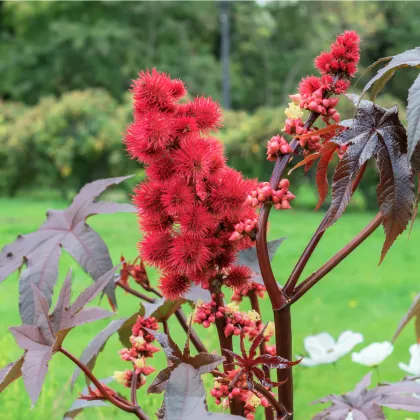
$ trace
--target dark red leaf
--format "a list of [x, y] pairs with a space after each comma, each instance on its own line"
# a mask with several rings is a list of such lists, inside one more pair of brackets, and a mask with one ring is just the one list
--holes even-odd
[[[95, 181], [85, 186], [75, 198], [69, 208], [62, 210], [48, 210], [47, 219], [41, 227], [35, 232], [21, 236], [14, 242], [5, 246], [0, 253], [0, 282], [2, 281], [26, 262], [28, 269], [24, 271], [20, 286], [21, 300], [21, 316], [23, 324], [34, 324], [32, 295], [27, 292], [30, 284], [34, 284], [40, 289], [50, 305], [53, 289], [57, 275], [57, 269], [61, 246], [72, 255], [85, 271], [89, 273], [95, 281], [111, 269], [113, 265], [107, 248], [101, 237], [85, 223], [87, 217], [96, 214], [119, 212], [135, 212], [134, 206], [126, 204], [96, 202], [94, 198], [100, 195], [107, 187], [120, 183], [129, 177], [121, 177]], [[116, 306], [114, 285], [108, 285], [105, 291], [111, 302]]]
[[320, 157], [320, 153], [319, 155], [318, 151], [307, 156], [298, 163], [291, 169], [289, 170], [288, 175], [289, 175], [296, 169], [302, 166], [309, 165], [307, 164], [312, 164], [312, 162]]
[[206, 402], [205, 404], [206, 393], [199, 373], [192, 366], [185, 364], [181, 364], [174, 369], [167, 384], [167, 387], [164, 399], [164, 407], [165, 405], [164, 416], [164, 420], [195, 420], [205, 418], [209, 418], [213, 420], [235, 420], [244, 419], [243, 417], [230, 415], [221, 413], [208, 413], [206, 409]]
[[50, 345], [45, 339], [38, 327], [29, 325], [21, 325], [23, 326], [10, 327], [9, 329], [12, 333], [18, 345], [21, 349], [28, 350], [40, 350], [44, 349], [44, 347]]
[[377, 152], [377, 162], [380, 174], [380, 182], [377, 191], [378, 200], [383, 218], [383, 224], [386, 236], [386, 239], [382, 250], [380, 262], [383, 260], [387, 252], [395, 240], [406, 228], [411, 218], [414, 201], [414, 189], [412, 173], [407, 163], [406, 155], [401, 153], [397, 144], [391, 142], [393, 140], [383, 136], [384, 143], [379, 148]]
[[119, 264], [112, 268], [104, 274], [93, 284], [84, 290], [76, 299], [71, 306], [69, 313], [74, 316], [77, 312], [81, 310], [84, 306], [93, 300], [101, 291], [105, 289], [108, 284], [113, 281], [115, 272], [119, 268]]
[[328, 166], [337, 148], [336, 143], [329, 142], [323, 147], [321, 156], [317, 166], [316, 179], [316, 183], [318, 191], [319, 197], [318, 203], [315, 208], [315, 211], [319, 209], [325, 200], [325, 199], [328, 194], [329, 187], [328, 182], [328, 176], [327, 169], [328, 171]]
[[[373, 100], [376, 96], [382, 89], [390, 78], [394, 75], [395, 71], [401, 68], [410, 67], [420, 67], [420, 48], [416, 48], [414, 49], [408, 50], [400, 54], [393, 56], [387, 65], [380, 69], [377, 73], [372, 79], [368, 81], [363, 90], [362, 95], [368, 90], [372, 87], [371, 93], [371, 97]], [[388, 61], [389, 57], [382, 58], [383, 61]], [[379, 59], [374, 65], [378, 64], [380, 61]]]
[[29, 350], [25, 355], [25, 356], [22, 368], [22, 372], [24, 384], [32, 402], [32, 406], [34, 406], [38, 398], [42, 388], [48, 368], [48, 364], [52, 356], [52, 348], [45, 346], [44, 349], [38, 350]]
[[410, 160], [420, 140], [420, 75], [419, 75], [409, 90], [407, 110], [408, 132], [408, 159]]
[[72, 272], [73, 271], [69, 270], [62, 288], [61, 288], [59, 296], [56, 305], [52, 314], [52, 321], [54, 330], [57, 331], [61, 329], [61, 324], [64, 313], [64, 311], [70, 309], [71, 292]]
[[51, 345], [54, 343], [54, 333], [49, 317], [49, 309], [48, 304], [46, 299], [37, 288], [33, 283], [31, 286], [33, 291], [34, 301], [35, 306], [34, 321], [35, 326], [38, 327], [41, 333], [45, 339], [48, 344]]
[[149, 387], [147, 391], [147, 393], [156, 394], [162, 393], [166, 388], [168, 382], [172, 372], [178, 366], [176, 365], [172, 365], [160, 371], [155, 378], [152, 383]]
[[23, 364], [23, 356], [20, 359], [14, 362], [10, 363], [6, 366], [0, 370], [0, 394], [8, 386], [22, 375], [21, 372], [21, 368]]

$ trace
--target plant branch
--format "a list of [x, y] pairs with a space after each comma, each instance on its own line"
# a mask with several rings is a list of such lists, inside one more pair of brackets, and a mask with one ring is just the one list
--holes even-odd
[[81, 362], [74, 356], [69, 352], [63, 348], [60, 348], [58, 351], [62, 353], [81, 369], [83, 372], [92, 382], [105, 398], [111, 403], [120, 409], [126, 412], [134, 414], [141, 420], [149, 420], [149, 418], [139, 407], [135, 407], [127, 401], [118, 399], [113, 396], [106, 390], [88, 367]]
[[[325, 226], [327, 221], [329, 217], [329, 212], [327, 211], [319, 226], [309, 242], [294, 268], [289, 278], [284, 287], [284, 292], [286, 296], [292, 295], [298, 281], [302, 273], [314, 251], [323, 236], [325, 232]], [[353, 184], [352, 189], [352, 196], [357, 188], [364, 174], [367, 165], [367, 161], [361, 168]]]
[[134, 368], [133, 371], [132, 381], [131, 388], [131, 402], [133, 406], [138, 407], [137, 396], [137, 379], [136, 368]]
[[[252, 309], [257, 312], [260, 316], [261, 318], [261, 314], [259, 304], [258, 297], [254, 290], [250, 290], [248, 293], [248, 297], [249, 297]], [[265, 416], [266, 420], [274, 420], [273, 413], [273, 412], [269, 407], [265, 407]], [[262, 341], [259, 347], [261, 355], [266, 354], [266, 346], [264, 341]], [[270, 378], [270, 370], [267, 366], [263, 366], [263, 370], [266, 376], [266, 377]], [[270, 396], [272, 397], [271, 393]]]
[[[201, 340], [198, 336], [196, 332], [193, 328], [190, 328], [190, 337], [191, 341], [198, 352], [207, 352], [207, 350], [205, 346]], [[175, 313], [175, 315], [183, 329], [188, 335], [188, 330], [189, 328], [187, 323], [187, 319], [184, 313], [181, 309], [178, 309]]]
[[371, 222], [351, 241], [328, 261], [321, 267], [299, 285], [291, 298], [291, 304], [298, 300], [320, 280], [334, 268], [367, 238], [381, 225], [383, 218], [382, 214], [379, 212]]
[[[267, 227], [269, 214], [272, 206], [271, 204], [264, 204], [260, 210], [258, 222], [256, 242], [256, 247], [258, 259], [262, 277], [274, 310], [279, 309], [288, 301], [279, 288], [273, 274], [270, 262], [267, 245]], [[270, 181], [270, 186], [275, 189], [279, 182], [287, 164], [293, 154], [288, 154], [286, 155], [278, 156], [276, 162]], [[311, 112], [304, 126], [307, 129], [311, 127], [319, 116], [319, 113]], [[295, 137], [289, 144], [293, 152], [299, 144], [297, 139]]]
[[[125, 290], [126, 292], [143, 300], [150, 303], [154, 303], [156, 300], [139, 292], [124, 284], [117, 280], [116, 285]], [[198, 352], [206, 351], [205, 347], [195, 331], [191, 327], [190, 336], [191, 340]], [[178, 320], [184, 331], [188, 334], [188, 327], [185, 315], [181, 308], [178, 308], [175, 313], [176, 317]], [[145, 289], [145, 290], [149, 291], [155, 294], [160, 297], [163, 297], [155, 288]]]
[[116, 282], [116, 285], [120, 287], [128, 293], [134, 296], [138, 297], [138, 298], [150, 303], [154, 303], [155, 301], [155, 299], [151, 298], [150, 297], [139, 292], [126, 285], [119, 280], [119, 281]]

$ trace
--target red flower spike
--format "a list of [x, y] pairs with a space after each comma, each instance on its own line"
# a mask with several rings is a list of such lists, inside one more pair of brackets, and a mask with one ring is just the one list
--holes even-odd
[[247, 384], [249, 390], [254, 390], [255, 382], [254, 377], [256, 377], [261, 384], [266, 387], [275, 387], [280, 386], [286, 382], [274, 382], [266, 376], [263, 370], [258, 367], [258, 365], [266, 366], [271, 369], [286, 369], [299, 363], [300, 363], [301, 359], [297, 361], [293, 362], [278, 356], [273, 356], [266, 354], [259, 356], [257, 354], [257, 350], [259, 346], [264, 339], [265, 326], [257, 337], [253, 340], [248, 355], [246, 352], [244, 341], [245, 333], [241, 330], [240, 340], [241, 356], [227, 349], [223, 349], [223, 351], [229, 354], [234, 358], [235, 362], [239, 367], [239, 370], [235, 377], [229, 382], [229, 388], [233, 388], [240, 379], [243, 374], [246, 378]]
[[[255, 238], [256, 214], [254, 209], [243, 203], [256, 182], [244, 180], [241, 174], [227, 167], [221, 142], [207, 135], [208, 131], [220, 126], [221, 111], [219, 105], [210, 98], [199, 97], [181, 104], [177, 101], [187, 93], [182, 81], [170, 79], [169, 75], [152, 70], [140, 73], [140, 78], [133, 83], [134, 109], [135, 122], [128, 127], [125, 142], [130, 155], [144, 163], [149, 179], [135, 190], [134, 202], [138, 208], [140, 226], [145, 234], [139, 247], [143, 259], [164, 272], [160, 284], [166, 297], [172, 299], [178, 298], [187, 291], [191, 281], [207, 289], [215, 279], [224, 279], [232, 266], [236, 252], [250, 244], [251, 238]], [[243, 232], [230, 240], [236, 226], [242, 224], [237, 230]], [[282, 144], [283, 150], [288, 146]]]

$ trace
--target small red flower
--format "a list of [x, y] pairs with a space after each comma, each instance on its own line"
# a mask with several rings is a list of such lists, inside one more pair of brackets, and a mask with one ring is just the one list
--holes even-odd
[[266, 366], [270, 369], [287, 369], [301, 362], [301, 359], [295, 362], [289, 361], [279, 356], [272, 356], [268, 354], [260, 355], [257, 354], [257, 350], [264, 338], [265, 326], [258, 336], [254, 340], [252, 343], [248, 354], [247, 354], [244, 343], [244, 338], [245, 334], [241, 332], [240, 340], [241, 352], [241, 356], [227, 349], [222, 350], [231, 355], [234, 359], [239, 368], [239, 370], [235, 377], [229, 382], [229, 388], [233, 388], [239, 379], [245, 374], [247, 385], [249, 390], [253, 390], [255, 382], [254, 377], [265, 387], [274, 387], [281, 386], [286, 381], [280, 382], [273, 382], [258, 365]]

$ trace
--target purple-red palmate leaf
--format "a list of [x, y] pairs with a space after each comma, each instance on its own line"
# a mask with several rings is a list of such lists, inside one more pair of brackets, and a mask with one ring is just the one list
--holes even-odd
[[197, 371], [199, 375], [210, 372], [223, 362], [226, 359], [220, 355], [203, 352], [191, 357], [189, 343], [189, 334], [183, 351], [181, 351], [177, 344], [166, 334], [149, 329], [145, 329], [146, 331], [154, 336], [161, 346], [169, 360], [172, 362], [172, 365], [160, 371], [153, 382], [148, 389], [148, 393], [160, 393], [165, 390], [171, 374], [176, 367], [182, 364], [186, 364], [191, 366]]
[[[408, 159], [412, 159], [412, 157], [420, 140], [420, 74], [416, 79], [413, 84], [409, 89], [407, 110], [408, 134]], [[419, 157], [417, 156], [416, 157], [414, 164], [412, 162], [413, 170], [415, 166], [418, 170], [418, 163]], [[416, 155], [420, 154], [418, 150]]]
[[240, 339], [241, 356], [228, 349], [223, 349], [223, 351], [230, 355], [234, 359], [234, 363], [238, 366], [239, 370], [235, 377], [228, 384], [230, 388], [233, 388], [238, 380], [245, 376], [249, 390], [253, 390], [255, 386], [255, 382], [254, 377], [256, 377], [261, 384], [266, 387], [275, 387], [280, 386], [287, 381], [277, 382], [271, 381], [270, 377], [257, 365], [271, 369], [287, 369], [301, 362], [301, 359], [294, 362], [278, 356], [272, 356], [268, 354], [258, 356], [257, 351], [264, 338], [264, 334], [267, 327], [267, 324], [255, 338], [251, 344], [248, 354], [246, 351], [244, 340], [245, 334], [241, 330]]
[[[113, 265], [106, 245], [98, 233], [86, 224], [86, 219], [90, 216], [97, 214], [106, 214], [118, 212], [135, 212], [133, 205], [108, 202], [98, 202], [94, 199], [112, 185], [121, 183], [130, 177], [118, 177], [94, 181], [84, 186], [68, 208], [64, 210], [48, 210], [47, 219], [37, 231], [24, 235], [19, 235], [16, 241], [5, 246], [0, 253], [0, 282], [22, 266], [27, 264], [20, 277], [20, 289], [19, 306], [22, 323], [34, 325], [35, 310], [32, 291], [30, 285], [35, 284], [50, 305], [58, 272], [58, 264], [63, 247], [95, 281], [111, 269]], [[110, 284], [105, 290], [112, 306], [116, 306], [114, 285]]]
[[35, 404], [41, 391], [52, 355], [60, 349], [63, 341], [70, 330], [76, 326], [104, 318], [114, 313], [98, 308], [84, 308], [85, 305], [91, 301], [102, 292], [112, 279], [118, 266], [113, 268], [81, 293], [71, 306], [70, 304], [71, 282], [71, 271], [67, 276], [59, 296], [56, 307], [51, 315], [49, 315], [49, 308], [47, 300], [35, 285], [31, 285], [34, 298], [34, 305], [35, 311], [34, 315], [35, 325], [23, 325], [9, 328], [19, 347], [25, 351], [21, 359], [13, 364], [8, 365], [0, 371], [0, 393], [12, 382], [19, 377], [21, 372], [23, 376], [24, 383], [33, 405]]
[[362, 92], [362, 97], [367, 90], [371, 89], [371, 99], [373, 100], [398, 69], [410, 67], [420, 68], [420, 48], [418, 47], [413, 49], [404, 51], [403, 53], [390, 57], [381, 58], [374, 63], [369, 67], [369, 71], [378, 64], [385, 61], [389, 61], [389, 63], [379, 70], [375, 76], [367, 82]]
[[160, 412], [163, 420], [194, 420], [206, 418], [213, 420], [235, 420], [244, 419], [244, 417], [231, 415], [222, 413], [212, 413], [207, 411], [206, 398], [206, 394], [201, 377], [201, 373], [189, 364], [182, 363], [174, 368], [167, 383], [163, 406]]
[[364, 164], [374, 156], [376, 159], [380, 174], [380, 183], [377, 190], [379, 204], [383, 218], [383, 224], [386, 236], [381, 256], [381, 262], [397, 236], [405, 230], [410, 219], [414, 205], [414, 189], [412, 172], [407, 160], [407, 137], [404, 128], [399, 120], [397, 107], [386, 109], [369, 101], [363, 101], [356, 113], [353, 126], [330, 140], [340, 146], [348, 146], [347, 150], [337, 166], [333, 179], [333, 194], [325, 228], [331, 226], [343, 214], [351, 198], [353, 182]]
[[18, 378], [22, 375], [21, 370], [23, 363], [23, 356], [21, 358], [14, 362], [9, 363], [9, 364], [0, 370], [0, 393], [9, 385]]
[[356, 387], [354, 390], [346, 394], [340, 395], [330, 395], [314, 402], [314, 403], [323, 403], [332, 402], [331, 406], [314, 416], [312, 420], [325, 420], [330, 419], [341, 420], [345, 420], [350, 411], [355, 419], [361, 419], [370, 420], [372, 419], [385, 420], [385, 416], [381, 407], [387, 407], [398, 410], [405, 410], [413, 412], [420, 412], [420, 399], [416, 396], [420, 391], [420, 385], [413, 380], [404, 380], [400, 382], [388, 384], [382, 384], [377, 387], [370, 390], [367, 389], [371, 382], [371, 373], [368, 373]]

